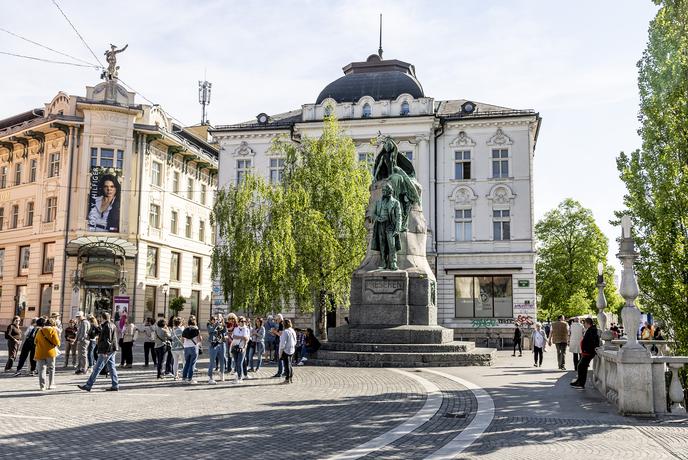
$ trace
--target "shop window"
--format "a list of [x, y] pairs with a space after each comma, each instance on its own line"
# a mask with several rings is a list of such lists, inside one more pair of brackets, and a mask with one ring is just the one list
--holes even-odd
[[513, 290], [511, 274], [502, 276], [455, 276], [455, 317], [460, 318], [513, 318]]

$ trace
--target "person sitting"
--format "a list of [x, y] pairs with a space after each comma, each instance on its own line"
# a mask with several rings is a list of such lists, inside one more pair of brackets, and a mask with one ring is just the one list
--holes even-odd
[[307, 361], [309, 356], [318, 351], [321, 345], [319, 341], [315, 335], [312, 328], [307, 328], [305, 333], [304, 340], [300, 352], [300, 362], [296, 365], [300, 366], [304, 365], [305, 361]]

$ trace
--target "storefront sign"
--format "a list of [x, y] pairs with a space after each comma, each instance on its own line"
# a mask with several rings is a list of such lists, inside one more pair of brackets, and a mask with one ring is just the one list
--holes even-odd
[[106, 285], [108, 284], [112, 285], [117, 283], [119, 280], [120, 267], [111, 263], [95, 263], [91, 262], [83, 264], [82, 275], [83, 280], [88, 283], [101, 283]]

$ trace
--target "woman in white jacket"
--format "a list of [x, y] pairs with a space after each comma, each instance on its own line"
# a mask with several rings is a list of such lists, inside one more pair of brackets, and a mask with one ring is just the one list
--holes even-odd
[[578, 363], [580, 358], [581, 350], [581, 342], [583, 338], [585, 330], [583, 325], [580, 322], [578, 317], [574, 317], [570, 326], [569, 341], [569, 349], [573, 354], [574, 370], [577, 370]]
[[280, 337], [279, 350], [279, 356], [283, 363], [285, 379], [283, 383], [292, 383], [293, 374], [292, 357], [295, 351], [296, 345], [296, 334], [292, 327], [292, 322], [288, 319], [284, 319], [284, 329]]

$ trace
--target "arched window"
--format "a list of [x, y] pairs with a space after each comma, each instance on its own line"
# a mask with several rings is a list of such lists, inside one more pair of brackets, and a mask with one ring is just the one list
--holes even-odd
[[371, 117], [372, 113], [372, 111], [371, 106], [367, 103], [366, 102], [363, 106], [362, 113], [362, 117], [367, 118], [367, 117]]
[[408, 102], [407, 101], [403, 101], [401, 106], [401, 110], [400, 114], [403, 116], [405, 116], [409, 114], [410, 112], [410, 107]]

